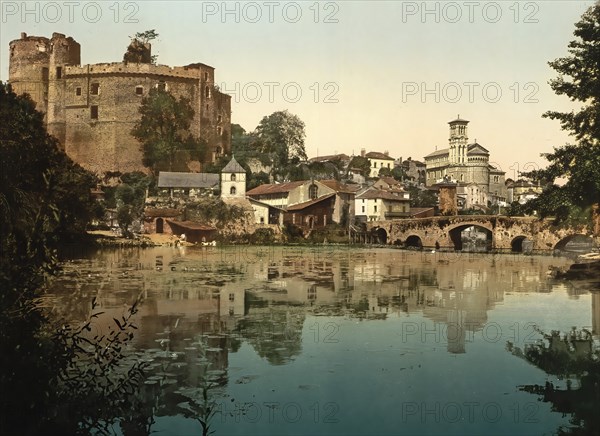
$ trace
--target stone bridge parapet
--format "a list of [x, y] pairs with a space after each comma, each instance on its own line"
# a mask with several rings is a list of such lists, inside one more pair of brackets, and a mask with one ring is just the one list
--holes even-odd
[[[592, 230], [589, 226], [569, 227], [558, 227], [552, 224], [552, 220], [543, 220], [533, 217], [511, 217], [491, 215], [458, 215], [454, 216], [440, 216], [424, 218], [367, 222], [367, 231], [378, 235], [381, 243], [449, 249], [456, 249], [463, 230], [472, 226], [485, 230], [490, 236], [492, 249], [505, 250], [515, 249], [515, 243], [521, 244], [523, 240], [529, 240], [533, 250], [552, 250], [556, 248], [560, 248], [573, 237], [577, 235], [592, 236]], [[599, 242], [597, 237], [595, 243]]]

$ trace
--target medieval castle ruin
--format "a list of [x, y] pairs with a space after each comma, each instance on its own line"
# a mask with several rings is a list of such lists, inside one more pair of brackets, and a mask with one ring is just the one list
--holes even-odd
[[101, 175], [110, 172], [128, 172], [144, 169], [140, 144], [131, 134], [134, 124], [140, 119], [139, 108], [143, 98], [154, 88], [167, 90], [177, 98], [181, 96], [189, 99], [195, 112], [189, 133], [207, 142], [208, 150], [205, 160], [214, 161], [220, 154], [229, 154], [231, 146], [231, 97], [220, 92], [215, 86], [214, 67], [199, 63], [176, 67], [152, 64], [150, 43], [135, 47], [140, 55], [136, 59], [126, 55], [123, 62], [80, 65], [81, 46], [74, 39], [55, 32], [51, 38], [32, 36], [22, 33], [21, 38], [10, 42], [9, 81], [16, 94], [28, 93], [36, 104], [36, 108], [44, 113], [48, 132], [57, 138], [67, 154], [84, 167]]

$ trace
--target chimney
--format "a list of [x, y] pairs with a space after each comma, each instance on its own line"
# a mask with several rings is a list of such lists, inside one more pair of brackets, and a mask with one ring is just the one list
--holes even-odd
[[361, 157], [365, 157], [366, 151], [366, 149], [365, 148], [361, 148]]
[[386, 156], [389, 156], [389, 151], [387, 150], [385, 150], [383, 154]]

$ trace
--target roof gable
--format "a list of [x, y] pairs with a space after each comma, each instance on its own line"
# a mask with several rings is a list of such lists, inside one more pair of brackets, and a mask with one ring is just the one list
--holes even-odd
[[246, 172], [244, 168], [237, 162], [234, 156], [232, 156], [232, 158], [227, 165], [223, 168], [221, 172], [224, 173], [244, 173]]
[[157, 184], [158, 188], [212, 188], [219, 185], [220, 181], [219, 174], [213, 173], [199, 173], [177, 172], [165, 172], [161, 171], [159, 174], [158, 182]]

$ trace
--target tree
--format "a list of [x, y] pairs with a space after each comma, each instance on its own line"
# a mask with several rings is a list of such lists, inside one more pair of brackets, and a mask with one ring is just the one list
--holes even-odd
[[413, 186], [409, 186], [407, 189], [410, 195], [410, 207], [435, 207], [437, 204], [437, 197], [435, 193], [427, 189], [422, 189], [419, 187]]
[[369, 177], [371, 166], [369, 159], [365, 157], [361, 156], [354, 156], [351, 160], [348, 166], [348, 169], [356, 168], [360, 170], [365, 177]]
[[142, 32], [137, 32], [134, 37], [130, 37], [131, 41], [123, 58], [123, 62], [144, 63], [149, 63], [156, 64], [157, 59], [157, 55], [150, 55], [151, 52], [149, 43], [159, 36], [154, 29], [153, 29]]
[[263, 118], [257, 127], [255, 132], [259, 151], [270, 156], [273, 166], [272, 174], [281, 178], [285, 176], [290, 165], [295, 165], [307, 159], [304, 141], [305, 137], [305, 124], [298, 116], [291, 114], [287, 110], [275, 112]]
[[[97, 181], [93, 175], [71, 161], [60, 148], [56, 139], [46, 133], [42, 113], [35, 111], [35, 103], [27, 96], [18, 96], [6, 85], [0, 82], [0, 253], [0, 369], [0, 392], [11, 395], [0, 395], [0, 427], [4, 432], [24, 434], [76, 434], [86, 432], [82, 425], [104, 423], [115, 417], [113, 405], [123, 399], [120, 394], [133, 391], [132, 385], [122, 378], [117, 380], [115, 375], [124, 342], [121, 337], [108, 335], [103, 343], [83, 338], [89, 324], [74, 328], [60, 318], [60, 327], [56, 330], [49, 313], [39, 303], [48, 281], [58, 270], [56, 250], [67, 237], [84, 231], [96, 202], [90, 198], [90, 190]], [[141, 374], [133, 367], [127, 375], [129, 382]], [[129, 321], [123, 321], [124, 333], [129, 333]], [[78, 359], [87, 353], [87, 361]]]
[[156, 177], [160, 169], [167, 169], [171, 172], [178, 153], [187, 152], [189, 157], [203, 161], [206, 148], [205, 142], [194, 137], [188, 132], [195, 113], [188, 98], [181, 97], [177, 100], [170, 92], [159, 89], [151, 89], [149, 95], [143, 99], [139, 110], [141, 117], [134, 127], [131, 134], [142, 143], [143, 159], [144, 165], [151, 169]]
[[[554, 215], [558, 222], [569, 222], [574, 210], [586, 214], [589, 220], [594, 209], [595, 233], [600, 232], [600, 212], [597, 207], [600, 196], [600, 3], [596, 3], [585, 12], [579, 22], [575, 24], [575, 39], [569, 43], [568, 56], [554, 60], [548, 64], [560, 74], [548, 83], [558, 95], [565, 95], [573, 101], [581, 102], [583, 106], [579, 111], [564, 112], [548, 111], [542, 116], [560, 121], [562, 129], [566, 130], [576, 138], [577, 143], [556, 147], [552, 153], [542, 154], [550, 163], [546, 168], [530, 172], [523, 175], [545, 183], [546, 187], [539, 197], [527, 203], [527, 208], [531, 211], [536, 210], [541, 217]], [[562, 187], [555, 183], [558, 178], [568, 179]]]

